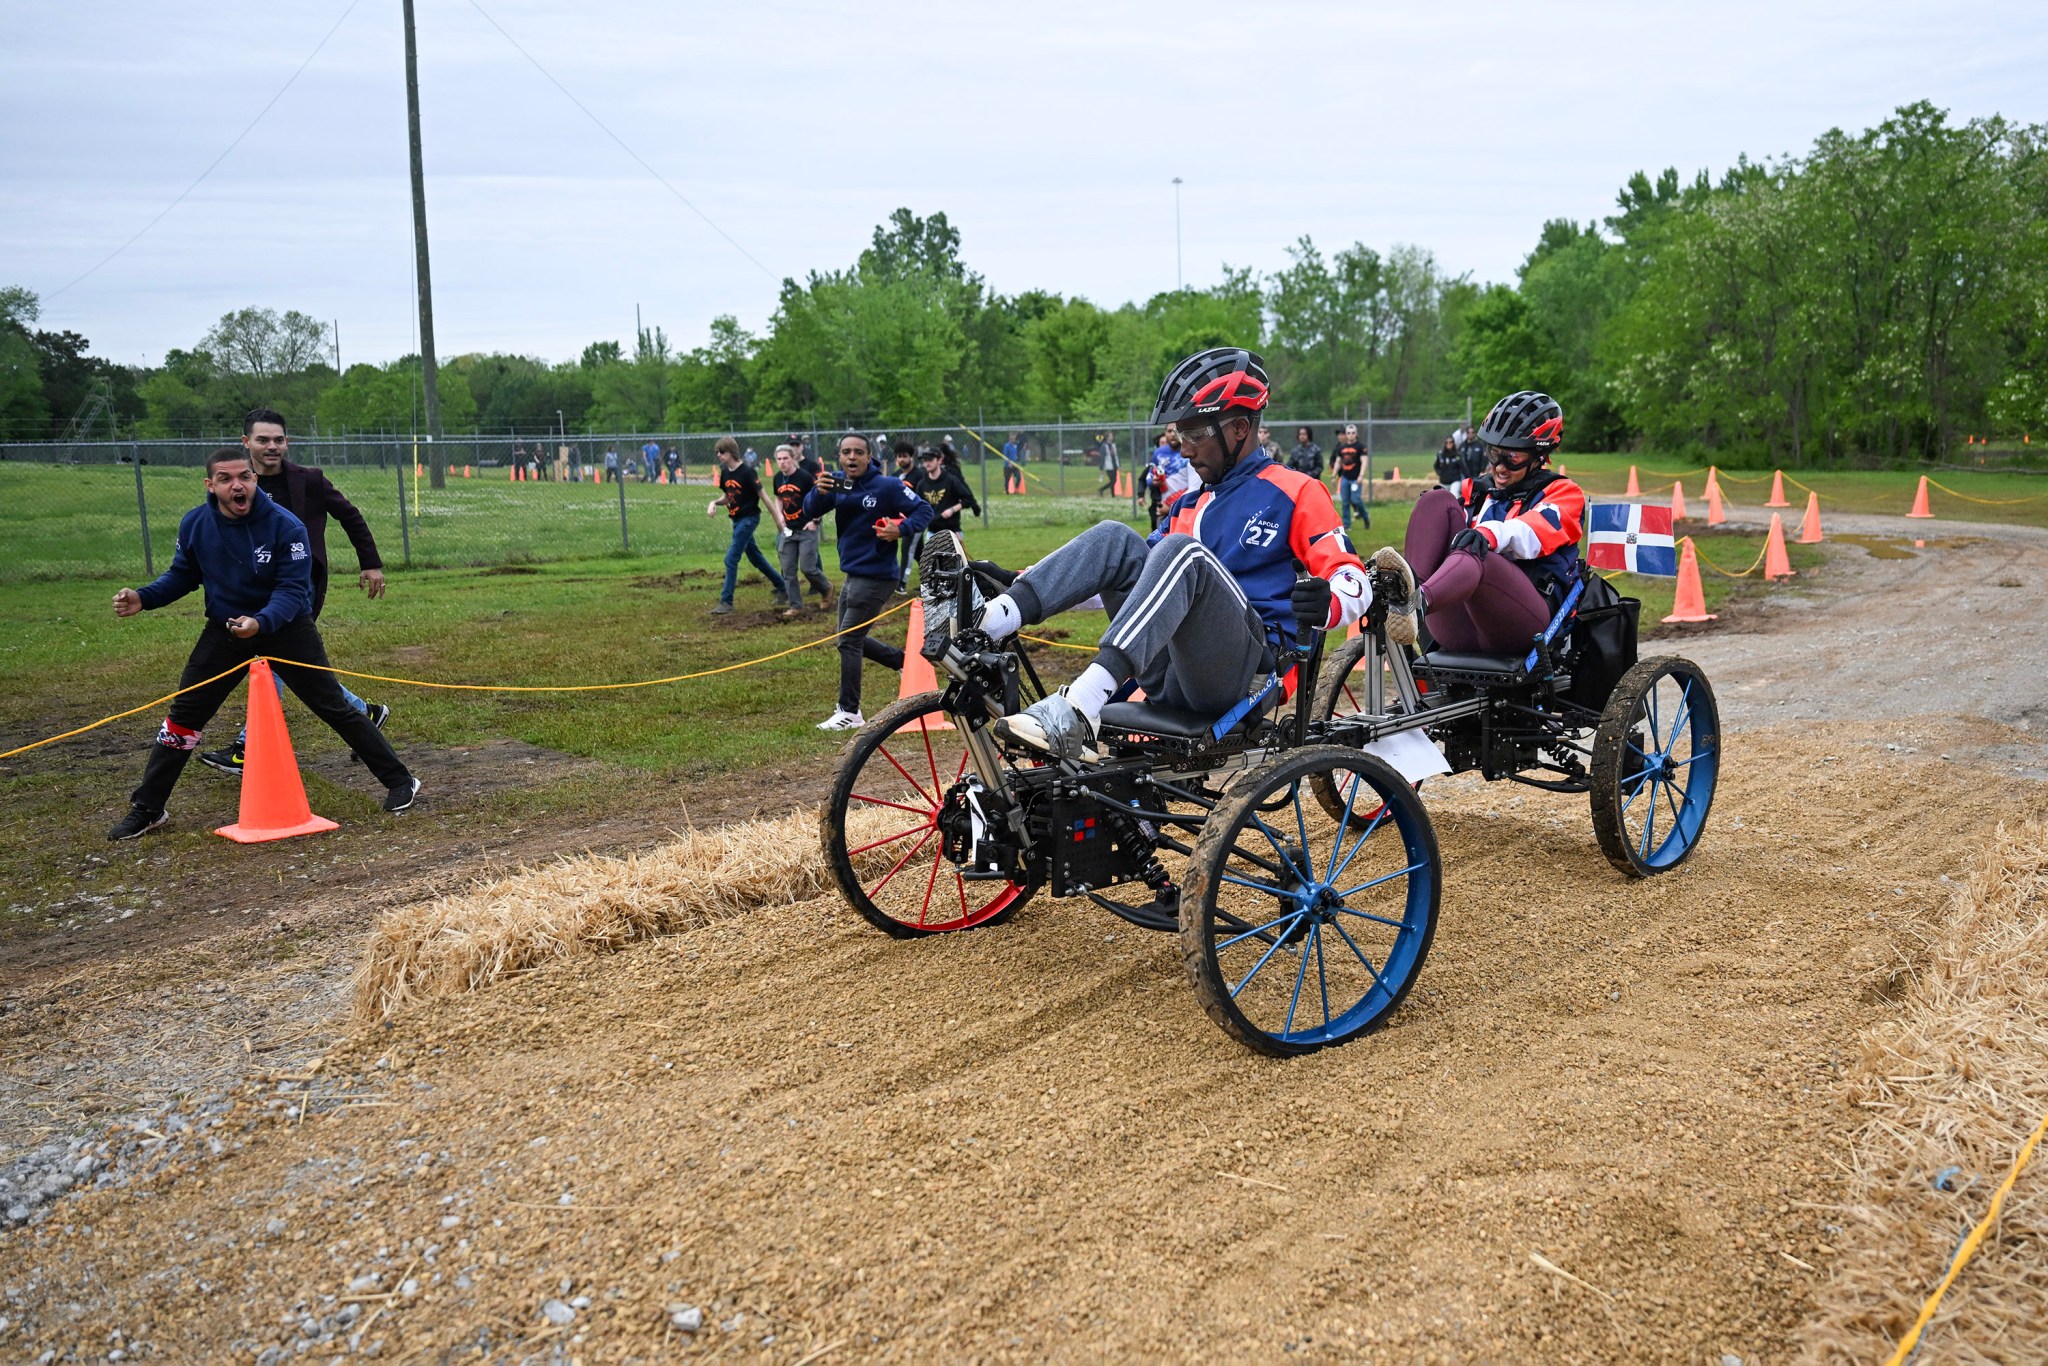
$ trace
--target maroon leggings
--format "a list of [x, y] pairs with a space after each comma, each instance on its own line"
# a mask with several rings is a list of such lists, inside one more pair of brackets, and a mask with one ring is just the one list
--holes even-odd
[[1469, 525], [1467, 514], [1455, 495], [1440, 487], [1420, 495], [1405, 536], [1405, 556], [1423, 590], [1429, 631], [1439, 648], [1450, 651], [1506, 654], [1524, 652], [1548, 623], [1552, 608], [1527, 575], [1514, 563], [1497, 554], [1480, 555], [1449, 551], [1450, 540]]

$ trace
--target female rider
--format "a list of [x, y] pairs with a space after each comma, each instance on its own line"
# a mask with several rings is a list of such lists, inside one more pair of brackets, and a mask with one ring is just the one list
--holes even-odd
[[1416, 645], [1418, 616], [1426, 616], [1435, 647], [1456, 653], [1519, 654], [1544, 628], [1580, 574], [1579, 551], [1587, 497], [1578, 485], [1546, 467], [1562, 440], [1562, 408], [1546, 394], [1522, 390], [1499, 401], [1478, 433], [1489, 461], [1490, 475], [1430, 490], [1419, 498], [1405, 536], [1405, 555], [1387, 546], [1373, 556], [1376, 580], [1390, 603], [1385, 632], [1391, 642]]

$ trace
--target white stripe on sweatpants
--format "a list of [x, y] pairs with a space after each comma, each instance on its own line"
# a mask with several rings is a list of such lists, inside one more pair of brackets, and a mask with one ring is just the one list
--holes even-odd
[[1215, 555], [1199, 542], [1192, 541], [1161, 577], [1152, 595], [1136, 614], [1130, 614], [1128, 600], [1125, 606], [1128, 619], [1115, 627], [1103, 643], [1125, 651], [1134, 638], [1144, 630], [1179, 580], [1187, 574], [1196, 555], [1205, 557], [1214, 564], [1223, 582], [1227, 585], [1243, 607], [1249, 605], [1241, 589]]

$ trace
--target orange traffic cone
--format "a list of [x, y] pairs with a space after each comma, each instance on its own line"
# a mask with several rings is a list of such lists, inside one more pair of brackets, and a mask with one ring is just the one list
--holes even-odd
[[1708, 469], [1706, 484], [1706, 491], [1710, 498], [1719, 492], [1718, 474], [1717, 467], [1710, 465]]
[[1911, 518], [1930, 518], [1934, 516], [1929, 507], [1929, 479], [1925, 476], [1920, 476], [1916, 496], [1912, 508], [1905, 516]]
[[1641, 492], [1638, 479], [1638, 471], [1636, 465], [1630, 465], [1627, 483], [1624, 493], [1624, 497], [1641, 497]]
[[1723, 524], [1727, 521], [1718, 484], [1710, 471], [1707, 492], [1708, 511], [1706, 520], [1710, 526]]
[[1674, 481], [1670, 507], [1674, 521], [1687, 518], [1688, 514], [1682, 489], [1682, 481]]
[[1802, 544], [1814, 544], [1822, 542], [1824, 538], [1820, 521], [1817, 492], [1809, 491], [1809, 500], [1798, 542]]
[[260, 842], [337, 829], [337, 823], [311, 813], [287, 729], [271, 666], [260, 658], [249, 667], [247, 735], [238, 822], [217, 829], [216, 833], [242, 844]]
[[1398, 466], [1393, 466], [1391, 470], [1390, 479], [1397, 482], [1402, 479]]
[[1790, 506], [1785, 497], [1784, 482], [1782, 470], [1774, 471], [1773, 483], [1770, 496], [1764, 506], [1772, 508], [1785, 508]]
[[[899, 698], [936, 691], [939, 687], [932, 664], [921, 653], [924, 642], [924, 618], [921, 598], [912, 598], [899, 690]], [[922, 727], [930, 732], [956, 729], [942, 711], [923, 719]]]
[[1567, 475], [1567, 470], [1564, 462], [1560, 462], [1557, 466], [1557, 472], [1561, 477]]
[[1705, 611], [1703, 590], [1695, 547], [1690, 536], [1681, 539], [1681, 551], [1673, 612], [1662, 619], [1665, 623], [1694, 623], [1715, 620], [1716, 616]]
[[1764, 577], [1768, 580], [1794, 576], [1795, 571], [1790, 567], [1781, 515], [1773, 512], [1766, 545], [1764, 569]]

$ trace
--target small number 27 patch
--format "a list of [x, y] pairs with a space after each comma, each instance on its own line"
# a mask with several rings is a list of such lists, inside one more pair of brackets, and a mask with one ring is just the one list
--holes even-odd
[[1276, 538], [1279, 529], [1276, 524], [1253, 521], [1246, 525], [1242, 539], [1243, 544], [1256, 547], [1270, 546]]

